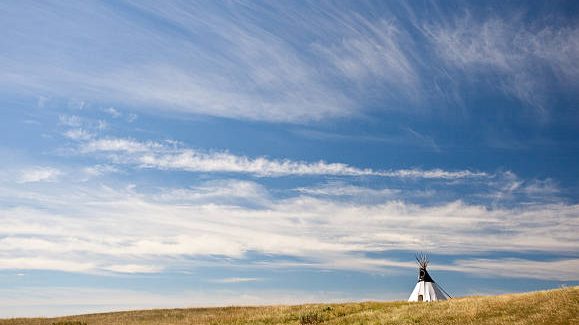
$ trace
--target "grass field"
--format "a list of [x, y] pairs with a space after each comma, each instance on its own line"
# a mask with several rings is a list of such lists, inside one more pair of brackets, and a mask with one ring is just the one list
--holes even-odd
[[314, 304], [291, 306], [237, 307], [176, 309], [144, 310], [83, 315], [55, 318], [24, 318], [0, 320], [0, 325], [90, 325], [95, 324], [118, 325], [131, 325], [142, 324], [151, 325], [188, 324], [534, 324], [579, 324], [579, 286], [554, 290], [496, 296], [468, 297], [433, 303], [375, 302], [332, 304]]

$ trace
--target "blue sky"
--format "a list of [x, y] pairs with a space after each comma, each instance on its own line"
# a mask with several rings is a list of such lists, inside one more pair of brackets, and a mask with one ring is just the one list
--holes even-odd
[[579, 113], [579, 32], [577, 3], [570, 1], [472, 2], [374, 2], [138, 1], [18, 2], [0, 3], [0, 167], [0, 316], [53, 315], [133, 308], [406, 299], [417, 278], [413, 253], [422, 249], [432, 253], [432, 275], [453, 295], [494, 294], [579, 284], [579, 169]]

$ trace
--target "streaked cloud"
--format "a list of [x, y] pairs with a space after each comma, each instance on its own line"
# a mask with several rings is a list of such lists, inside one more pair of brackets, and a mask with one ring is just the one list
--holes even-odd
[[[319, 62], [302, 56], [300, 47], [296, 47], [255, 21], [252, 14], [239, 10], [237, 16], [223, 16], [207, 7], [196, 4], [175, 3], [170, 6], [141, 3], [124, 4], [120, 13], [117, 6], [100, 3], [64, 6], [44, 3], [2, 7], [7, 16], [16, 18], [3, 21], [1, 27], [12, 32], [3, 39], [2, 44], [24, 54], [17, 57], [6, 55], [0, 56], [4, 85], [15, 91], [24, 87], [55, 97], [78, 98], [100, 102], [113, 102], [144, 110], [165, 111], [240, 119], [300, 123], [355, 114], [354, 103], [316, 68]], [[42, 26], [42, 32], [51, 34], [51, 38], [37, 39], [39, 32], [36, 26]], [[32, 24], [22, 25], [17, 17], [25, 13]], [[79, 48], [71, 39], [86, 41], [89, 46]], [[220, 4], [223, 10], [242, 6], [234, 4]], [[71, 18], [65, 21], [59, 18], [64, 12]], [[117, 44], [122, 44], [124, 50], [119, 54]], [[213, 39], [212, 46], [206, 46], [207, 39]], [[158, 22], [162, 22], [166, 28], [158, 29]], [[84, 58], [89, 55], [93, 59], [87, 62]]]
[[408, 146], [417, 147], [427, 151], [438, 152], [442, 151], [436, 142], [432, 137], [420, 133], [410, 128], [403, 128], [398, 132], [393, 134], [381, 135], [357, 134], [342, 134], [322, 131], [309, 129], [303, 129], [293, 130], [294, 133], [304, 137], [323, 141], [327, 141], [344, 142], [342, 141], [353, 142], [366, 143], [368, 142], [381, 143], [393, 145], [397, 144], [403, 146]]
[[154, 168], [168, 170], [180, 170], [194, 172], [203, 172], [238, 173], [251, 174], [263, 177], [270, 177], [296, 175], [376, 176], [381, 177], [410, 178], [445, 179], [455, 179], [489, 177], [488, 173], [467, 170], [449, 171], [438, 169], [427, 170], [415, 169], [387, 170], [377, 170], [355, 167], [342, 163], [331, 163], [323, 161], [311, 162], [295, 161], [287, 159], [272, 159], [265, 157], [252, 158], [233, 154], [223, 151], [203, 151], [187, 148], [177, 143], [143, 142], [131, 139], [117, 138], [104, 138], [81, 143], [79, 151], [85, 154], [108, 154], [108, 158], [113, 162], [133, 165], [146, 168]]
[[548, 111], [548, 95], [553, 83], [569, 84], [572, 88], [579, 86], [579, 65], [575, 59], [579, 54], [579, 27], [575, 24], [559, 25], [546, 25], [539, 22], [525, 22], [520, 14], [512, 14], [509, 18], [499, 14], [489, 17], [477, 17], [467, 12], [466, 14], [424, 26], [425, 33], [432, 43], [435, 50], [446, 63], [451, 71], [462, 71], [463, 77], [479, 86], [475, 79], [498, 80], [496, 86], [502, 91], [518, 99], [525, 104], [539, 108], [544, 113]]
[[[396, 19], [370, 19], [359, 14], [325, 8], [335, 21], [322, 21], [323, 26], [334, 26], [332, 31], [328, 30], [330, 37], [323, 38], [318, 42], [313, 44], [314, 50], [320, 54], [323, 58], [327, 58], [336, 70], [336, 75], [352, 82], [359, 92], [365, 93], [368, 89], [364, 88], [375, 89], [379, 86], [387, 86], [389, 97], [398, 99], [402, 98], [414, 100], [420, 95], [420, 77], [414, 53], [416, 48], [407, 30], [401, 28]], [[334, 23], [339, 20], [339, 24]]]
[[[579, 245], [576, 234], [579, 209], [576, 205], [559, 203], [506, 208], [493, 208], [457, 201], [425, 206], [396, 200], [375, 203], [358, 200], [335, 200], [302, 194], [282, 199], [272, 199], [264, 192], [259, 206], [249, 206], [235, 194], [223, 189], [240, 187], [260, 189], [247, 197], [258, 196], [265, 191], [261, 186], [233, 180], [229, 186], [225, 181], [203, 184], [197, 189], [190, 189], [194, 196], [171, 197], [175, 190], [164, 189], [159, 193], [143, 193], [132, 187], [121, 190], [81, 183], [40, 195], [32, 188], [18, 191], [2, 187], [2, 200], [17, 197], [18, 206], [1, 208], [0, 269], [54, 269], [71, 272], [152, 272], [181, 267], [190, 268], [196, 260], [211, 256], [224, 256], [224, 263], [242, 265], [253, 261], [244, 259], [249, 252], [275, 256], [290, 256], [301, 259], [293, 267], [366, 271], [372, 272], [393, 267], [410, 267], [413, 263], [366, 257], [366, 254], [392, 251], [429, 249], [441, 254], [464, 254], [502, 252], [542, 252], [559, 255], [575, 251]], [[505, 272], [490, 261], [486, 268], [482, 262], [471, 267], [485, 273], [504, 276]], [[456, 265], [447, 266], [448, 270], [468, 272], [468, 262], [462, 261]], [[544, 272], [537, 272], [534, 278], [545, 277]], [[528, 277], [533, 267], [521, 277]], [[280, 265], [291, 266], [282, 260]]]
[[[4, 92], [19, 92], [25, 88], [41, 93], [43, 98], [64, 98], [127, 106], [147, 111], [202, 115], [238, 119], [302, 124], [346, 117], [358, 117], [373, 112], [367, 106], [380, 106], [380, 110], [429, 109], [426, 99], [445, 101], [447, 96], [436, 89], [445, 80], [458, 85], [484, 76], [498, 87], [494, 92], [505, 92], [525, 103], [546, 110], [550, 79], [577, 88], [579, 67], [575, 59], [579, 55], [578, 26], [569, 23], [551, 24], [525, 22], [517, 12], [478, 17], [466, 10], [464, 14], [433, 14], [423, 23], [416, 22], [416, 12], [436, 5], [406, 5], [404, 10], [384, 3], [378, 14], [344, 3], [275, 4], [219, 3], [208, 5], [177, 1], [170, 5], [142, 2], [131, 2], [122, 4], [90, 3], [62, 5], [46, 2], [1, 6], [5, 17], [0, 26], [6, 33], [0, 44], [12, 50], [0, 56]], [[113, 117], [120, 117], [118, 108], [110, 106], [104, 110]], [[22, 24], [22, 16], [28, 17], [29, 24]], [[266, 23], [262, 16], [276, 17]], [[70, 19], [59, 19], [64, 14]]]

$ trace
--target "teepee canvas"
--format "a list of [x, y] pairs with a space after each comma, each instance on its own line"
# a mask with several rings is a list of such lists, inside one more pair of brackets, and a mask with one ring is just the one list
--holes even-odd
[[416, 302], [425, 301], [427, 302], [441, 300], [445, 300], [451, 296], [445, 293], [443, 289], [437, 284], [435, 282], [429, 274], [426, 269], [429, 263], [428, 256], [421, 253], [416, 255], [416, 258], [419, 265], [419, 273], [418, 282], [415, 287], [408, 300], [410, 302]]

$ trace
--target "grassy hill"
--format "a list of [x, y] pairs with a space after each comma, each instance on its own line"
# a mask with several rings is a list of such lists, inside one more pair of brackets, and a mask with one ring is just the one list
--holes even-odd
[[381, 302], [347, 303], [343, 304], [314, 304], [291, 306], [237, 307], [177, 309], [145, 310], [72, 316], [59, 318], [25, 318], [0, 320], [0, 325], [85, 325], [99, 324], [114, 325], [131, 325], [142, 324], [151, 325], [188, 324], [534, 324], [579, 324], [579, 286], [560, 289], [519, 294], [481, 297], [468, 297], [433, 303]]

